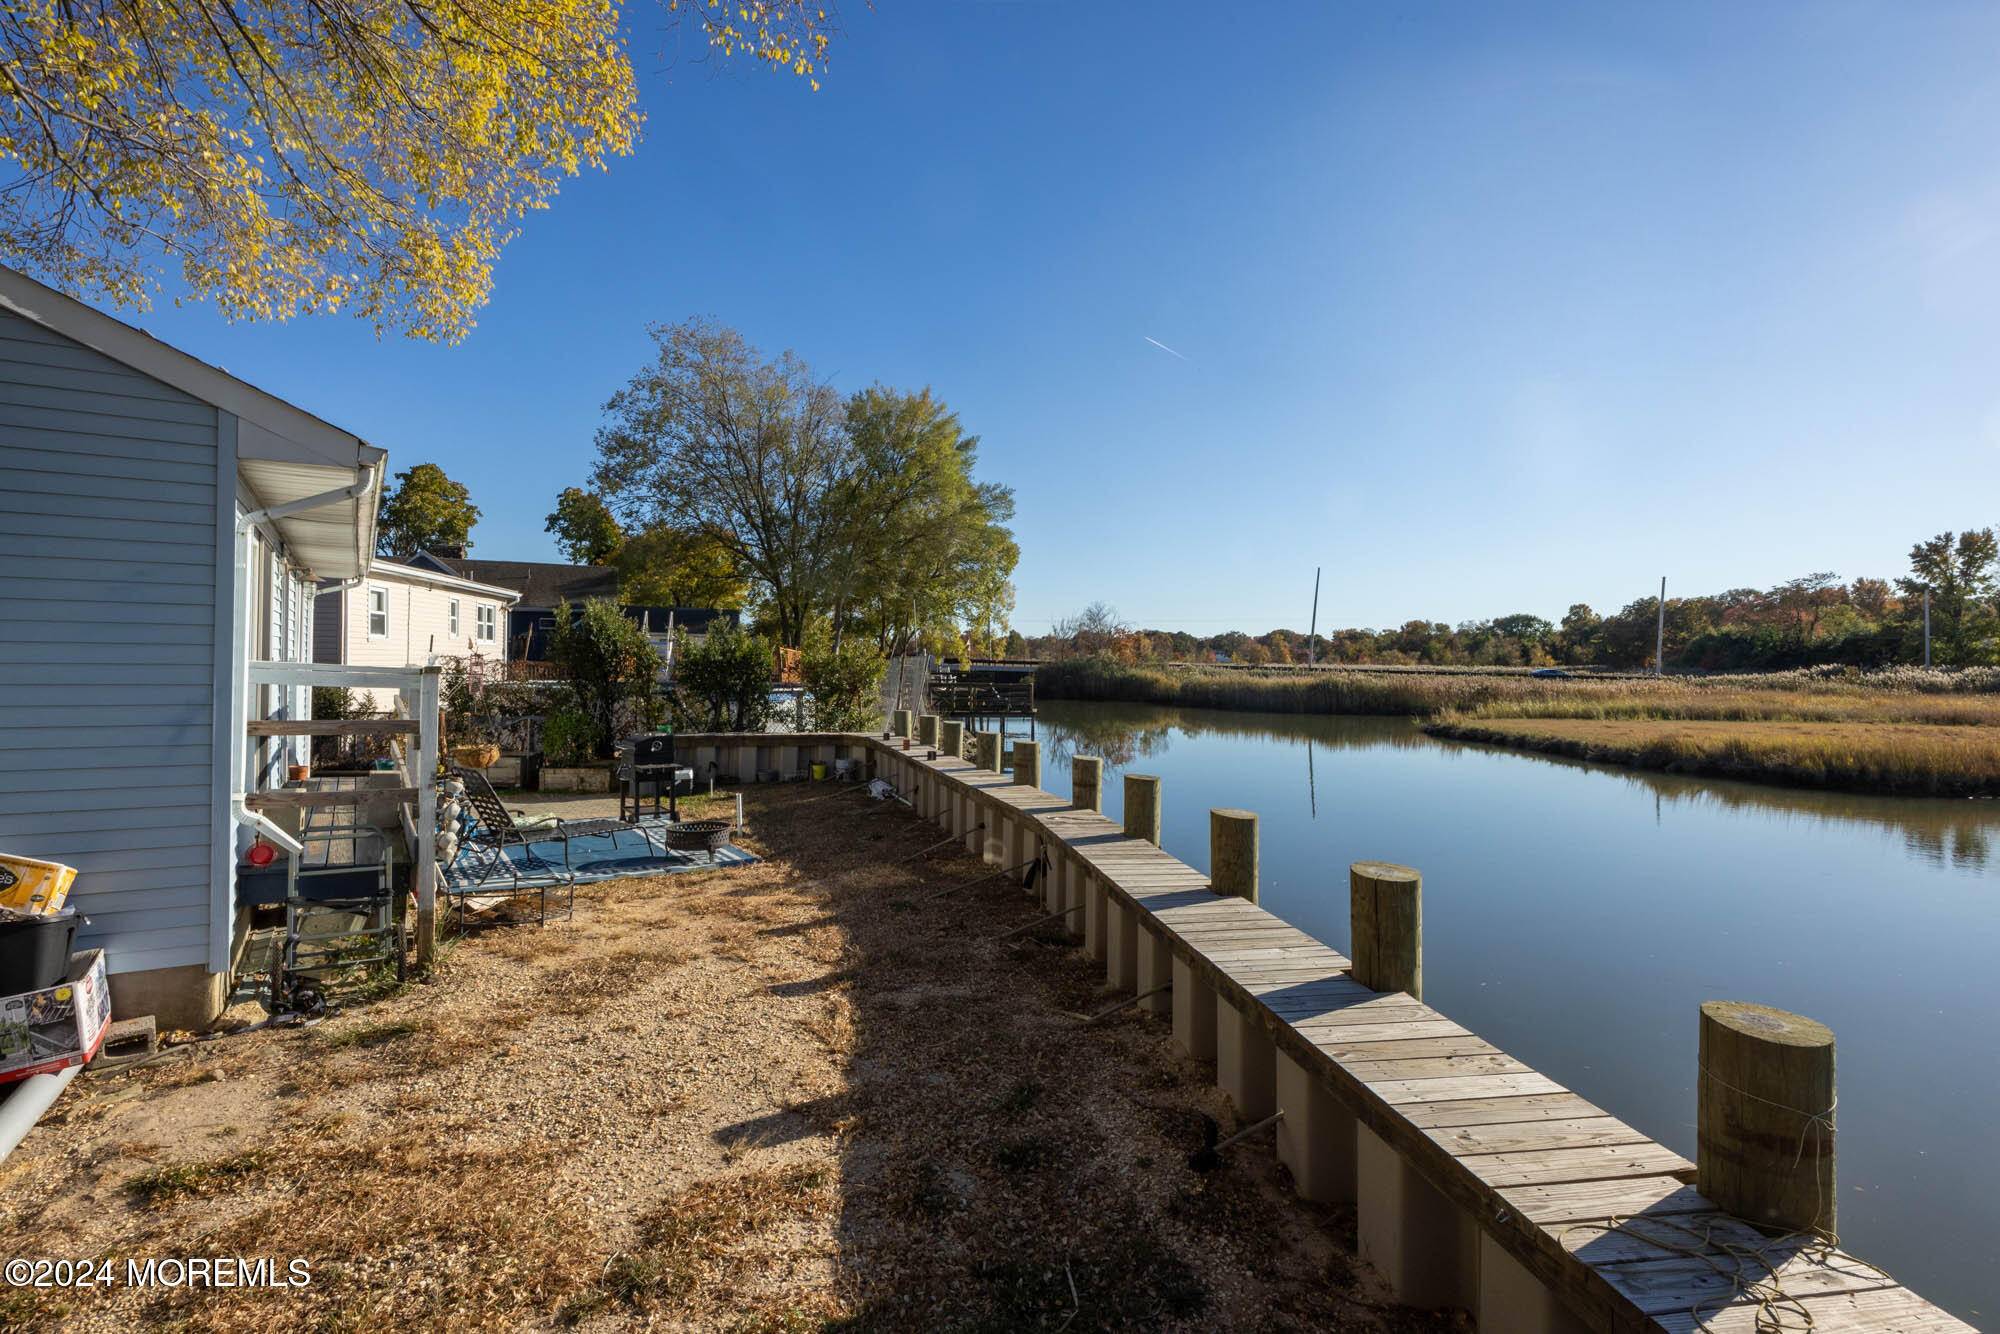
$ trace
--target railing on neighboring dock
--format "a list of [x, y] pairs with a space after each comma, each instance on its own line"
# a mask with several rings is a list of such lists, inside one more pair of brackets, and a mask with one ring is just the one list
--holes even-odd
[[1470, 1310], [1482, 1331], [1663, 1330], [1736, 1332], [1970, 1329], [1834, 1243], [1833, 1037], [1816, 1023], [1760, 1007], [1715, 1003], [1702, 1007], [1698, 1167], [1422, 1003], [1420, 877], [1408, 868], [1359, 862], [1350, 871], [1356, 958], [1353, 962], [1257, 906], [1257, 817], [1245, 811], [1211, 812], [1211, 876], [1160, 850], [1160, 779], [1126, 774], [1123, 825], [1101, 815], [1102, 761], [1073, 760], [1073, 802], [1040, 790], [1040, 747], [1016, 739], [1011, 773], [1000, 773], [1001, 738], [901, 712], [885, 735], [681, 736], [682, 761], [725, 777], [795, 771], [810, 760], [854, 759], [992, 865], [1041, 868], [1030, 889], [1139, 1008], [1171, 1018], [1175, 1039], [1195, 1058], [1214, 1061], [1217, 1079], [1247, 1123], [1275, 1117], [1276, 1150], [1304, 1198], [1355, 1205], [1359, 1248], [1404, 1303]]

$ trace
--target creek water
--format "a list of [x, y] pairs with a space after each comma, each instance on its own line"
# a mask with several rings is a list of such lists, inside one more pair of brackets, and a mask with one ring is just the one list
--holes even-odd
[[1246, 807], [1261, 816], [1261, 904], [1331, 946], [1349, 949], [1347, 865], [1364, 858], [1409, 864], [1424, 873], [1425, 999], [1473, 1031], [1692, 1159], [1698, 1004], [1705, 999], [1751, 999], [1826, 1022], [1838, 1040], [1839, 1233], [1844, 1245], [1977, 1326], [2000, 1323], [2000, 802], [1865, 797], [1646, 773], [1433, 739], [1407, 719], [1283, 715], [1044, 701], [1038, 721], [1047, 790], [1067, 795], [1072, 754], [1106, 759], [1105, 814], [1120, 819], [1124, 771], [1163, 777], [1164, 847], [1205, 871], [1210, 807]]

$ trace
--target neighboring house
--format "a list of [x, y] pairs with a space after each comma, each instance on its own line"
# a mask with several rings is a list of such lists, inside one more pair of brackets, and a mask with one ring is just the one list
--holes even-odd
[[[556, 606], [567, 602], [574, 612], [589, 598], [618, 599], [620, 579], [615, 567], [553, 563], [489, 560], [448, 553], [422, 552], [410, 558], [408, 566], [520, 590], [519, 602], [512, 607], [507, 652], [514, 661], [546, 661]], [[720, 617], [733, 626], [741, 620], [738, 612], [704, 608], [621, 605], [626, 614], [638, 620], [657, 644], [666, 649], [672, 629], [684, 630], [697, 641], [706, 635], [709, 624]]]
[[[314, 662], [370, 666], [426, 666], [451, 658], [479, 657], [501, 662], [507, 655], [508, 615], [520, 596], [518, 591], [376, 558], [364, 582], [327, 581], [315, 604]], [[387, 707], [395, 692], [356, 690], [378, 707]]]
[[255, 820], [238, 798], [283, 782], [286, 762], [303, 758], [306, 738], [248, 739], [247, 717], [309, 717], [307, 688], [248, 684], [250, 660], [308, 661], [311, 602], [321, 580], [364, 576], [373, 549], [385, 454], [345, 431], [12, 270], [0, 267], [0, 490], [9, 500], [0, 523], [0, 848], [78, 867], [71, 904], [90, 919], [80, 943], [106, 949], [116, 1014], [157, 1014], [162, 1027], [202, 1024], [222, 1007], [237, 939], [234, 869]]

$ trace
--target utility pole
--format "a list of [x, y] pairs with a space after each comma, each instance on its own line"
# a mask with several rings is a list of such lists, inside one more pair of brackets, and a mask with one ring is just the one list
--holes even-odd
[[1932, 664], [1931, 626], [1931, 589], [1927, 584], [1924, 590], [1923, 613], [1923, 667], [1930, 668]]
[[1658, 608], [1658, 616], [1656, 632], [1656, 646], [1655, 677], [1663, 676], [1664, 662], [1664, 615], [1666, 596], [1666, 577], [1662, 576]]
[[1320, 589], [1321, 567], [1315, 567], [1315, 584], [1308, 641], [1308, 667], [1316, 665], [1316, 625], [1317, 603]]

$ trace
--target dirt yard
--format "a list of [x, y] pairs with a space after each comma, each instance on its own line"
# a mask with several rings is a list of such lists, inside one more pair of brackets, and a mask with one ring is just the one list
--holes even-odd
[[1096, 968], [1053, 931], [996, 941], [1039, 909], [953, 846], [920, 855], [939, 835], [900, 806], [826, 784], [751, 789], [745, 845], [768, 859], [754, 867], [626, 881], [583, 891], [573, 922], [490, 931], [451, 946], [436, 977], [313, 1025], [222, 1037], [130, 1074], [81, 1078], [0, 1172], [0, 1248], [9, 1256], [110, 1259], [221, 1256], [310, 1261], [309, 1287], [0, 1291], [0, 1328], [124, 1330], [154, 1324], [200, 1330], [623, 1328], [730, 1330], [1430, 1329], [1450, 1326], [1388, 1305], [1349, 1254], [1352, 1218], [1295, 1201], [1265, 1141], [1248, 1143], [1205, 1176], [1187, 1166], [1208, 1117], [1235, 1122], [1206, 1073], [1179, 1055], [1164, 1023], [1132, 1015], [1081, 1025], [1107, 998]]

